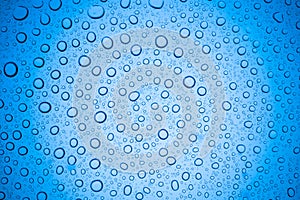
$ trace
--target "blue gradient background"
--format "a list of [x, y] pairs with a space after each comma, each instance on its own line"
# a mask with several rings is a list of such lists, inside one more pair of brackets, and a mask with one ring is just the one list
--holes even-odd
[[[300, 89], [299, 80], [300, 70], [299, 47], [300, 19], [300, 1], [289, 0], [241, 1], [164, 1], [162, 9], [155, 9], [146, 1], [131, 1], [129, 8], [122, 8], [118, 0], [96, 1], [63, 1], [60, 9], [56, 11], [50, 10], [49, 1], [1, 1], [0, 6], [1, 19], [0, 46], [0, 98], [4, 105], [0, 109], [0, 199], [47, 199], [64, 199], [137, 199], [141, 197], [145, 199], [300, 199], [299, 156], [300, 141], [299, 129]], [[195, 167], [192, 149], [174, 165], [147, 173], [146, 177], [142, 179], [135, 173], [118, 172], [116, 176], [111, 175], [111, 167], [102, 165], [96, 170], [90, 169], [89, 162], [93, 157], [89, 152], [79, 156], [78, 148], [83, 145], [72, 119], [67, 116], [67, 111], [72, 105], [73, 85], [66, 82], [68, 76], [76, 79], [79, 69], [78, 58], [91, 52], [101, 46], [101, 39], [105, 36], [111, 36], [138, 28], [145, 28], [148, 20], [153, 22], [153, 26], [177, 32], [184, 27], [190, 30], [189, 38], [211, 47], [210, 55], [221, 78], [227, 98], [219, 101], [230, 101], [232, 108], [226, 114], [225, 122], [227, 129], [220, 133], [219, 140], [209, 155], [203, 158], [203, 166]], [[101, 5], [105, 11], [104, 16], [99, 19], [91, 19], [86, 12], [93, 5]], [[5, 76], [4, 67], [7, 62], [15, 62], [18, 67], [18, 74], [12, 78]], [[28, 17], [20, 21], [14, 19], [15, 10], [19, 5], [29, 9]], [[48, 101], [52, 107], [50, 113], [42, 113], [38, 110], [40, 102]], [[91, 190], [91, 181], [100, 179], [104, 187], [99, 193]], [[65, 148], [65, 155], [63, 159], [55, 159], [54, 152], [57, 147]], [[34, 67], [33, 60], [39, 56], [45, 60], [44, 66], [40, 68]], [[62, 20], [68, 16], [72, 21], [72, 26], [69, 30], [62, 27]], [[62, 40], [67, 42], [67, 50], [63, 52], [57, 51], [57, 43]], [[28, 39], [23, 43], [19, 43], [15, 36], [20, 32], [26, 33]], [[40, 15], [48, 14], [51, 22], [47, 25], [40, 24]], [[33, 84], [36, 78], [41, 78], [44, 82], [43, 89], [36, 89]], [[85, 38], [90, 31], [96, 33], [96, 41], [91, 43]], [[73, 154], [77, 160], [76, 165], [68, 165], [67, 158]], [[60, 70], [61, 76], [56, 80], [51, 78], [52, 70]], [[17, 152], [21, 146], [27, 147], [28, 153], [23, 156]], [[130, 15], [138, 16], [138, 24], [131, 24], [129, 20]], [[15, 130], [22, 132], [22, 138], [17, 140], [12, 137]], [[128, 184], [132, 189], [131, 195], [126, 196], [123, 189]], [[171, 184], [172, 180], [178, 180], [179, 190], [173, 190]], [[246, 54], [241, 56], [237, 53], [240, 46], [246, 47]], [[43, 53], [40, 48], [44, 44], [48, 44], [50, 48], [49, 52]], [[220, 27], [216, 22], [219, 17], [226, 19], [226, 23]], [[79, 144], [74, 148], [69, 145], [72, 138], [76, 138]], [[59, 126], [59, 132], [54, 136], [50, 131], [53, 126]], [[239, 153], [236, 148], [240, 144], [244, 145], [246, 149], [244, 153]], [[80, 40], [80, 46], [76, 48], [72, 47], [72, 39]], [[65, 66], [58, 61], [63, 55], [69, 60]], [[21, 103], [27, 104], [27, 111], [21, 112], [18, 108]], [[197, 30], [203, 31], [203, 38], [199, 39], [194, 35]], [[70, 99], [64, 101], [61, 95], [65, 92], [70, 93]], [[23, 168], [27, 168], [29, 172], [24, 178], [19, 171]], [[262, 92], [262, 85], [268, 85], [271, 90], [267, 93]], [[182, 179], [183, 172], [189, 172], [190, 178], [186, 181]], [[65, 169], [60, 176], [56, 171], [59, 164]], [[39, 28], [41, 32], [38, 36], [32, 34], [33, 28]], [[232, 90], [228, 87], [232, 81], [237, 85], [237, 90]], [[82, 25], [86, 20], [90, 25], [88, 30], [83, 30]], [[118, 21], [117, 25], [110, 24], [111, 17], [116, 17]], [[273, 130], [277, 132], [276, 138], [270, 138], [269, 132]], [[27, 97], [25, 92], [31, 89], [34, 93], [32, 97]], [[244, 68], [240, 66], [242, 60], [248, 61], [248, 66]], [[55, 84], [60, 89], [57, 94], [51, 90]], [[252, 121], [250, 129], [245, 126], [245, 121]], [[8, 150], [7, 145], [14, 143], [14, 150]], [[253, 152], [256, 145], [261, 149], [260, 153]], [[200, 26], [204, 20], [208, 25], [207, 29]], [[239, 32], [232, 32], [233, 26], [238, 26]], [[24, 120], [29, 120], [30, 126], [24, 127]], [[197, 181], [196, 173], [201, 173], [203, 177]], [[219, 163], [218, 170], [212, 167], [215, 162]], [[246, 91], [250, 94], [249, 98], [242, 97]], [[121, 22], [127, 25], [125, 29], [120, 28]], [[83, 182], [83, 186], [78, 186], [78, 180]], [[217, 42], [221, 44], [221, 48], [216, 48]], [[172, 22], [172, 17], [176, 17], [176, 22]], [[228, 43], [223, 42], [228, 38]], [[249, 81], [254, 84], [249, 86]], [[12, 116], [12, 120], [7, 119]]]

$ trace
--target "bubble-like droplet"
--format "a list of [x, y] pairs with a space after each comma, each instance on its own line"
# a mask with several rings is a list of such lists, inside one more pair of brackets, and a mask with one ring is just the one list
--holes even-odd
[[202, 31], [198, 30], [195, 32], [195, 35], [198, 40], [199, 39], [203, 38], [204, 34]]
[[218, 3], [218, 7], [223, 9], [224, 8], [226, 7], [226, 3], [223, 1], [219, 1]]
[[0, 101], [0, 108], [1, 110], [4, 106], [5, 105], [3, 100], [1, 98]]
[[23, 6], [20, 6], [16, 7], [13, 13], [14, 20], [15, 19], [20, 21], [26, 19], [28, 17], [29, 11], [27, 7]]
[[140, 97], [140, 93], [138, 91], [135, 91], [131, 92], [128, 96], [129, 100], [131, 101], [135, 101]]
[[78, 62], [81, 67], [86, 67], [90, 65], [91, 64], [91, 60], [90, 57], [86, 56], [87, 55], [83, 55], [79, 57]]
[[137, 56], [139, 56], [140, 55], [142, 51], [142, 47], [140, 45], [136, 44], [132, 46], [130, 50], [132, 54], [132, 55]]
[[196, 82], [195, 78], [192, 76], [186, 76], [183, 80], [183, 85], [188, 88], [193, 88], [195, 86]]
[[180, 35], [182, 38], [186, 38], [190, 36], [190, 30], [187, 28], [182, 28], [180, 31]]
[[106, 113], [102, 111], [98, 111], [94, 116], [94, 120], [98, 123], [104, 123], [106, 121], [107, 117]]
[[91, 190], [94, 192], [100, 192], [103, 188], [103, 182], [100, 180], [93, 180], [90, 185]]
[[176, 158], [172, 157], [174, 156], [169, 156], [168, 158], [167, 156], [166, 162], [170, 165], [174, 165], [176, 162]]
[[44, 66], [45, 62], [46, 61], [42, 58], [40, 57], [38, 57], [33, 60], [33, 64], [35, 67], [40, 68]]
[[246, 149], [245, 145], [241, 144], [240, 144], [236, 146], [236, 150], [240, 153], [244, 153]]
[[63, 158], [65, 154], [65, 150], [63, 148], [59, 147], [60, 148], [56, 148], [54, 151], [54, 155], [56, 157], [54, 158], [61, 159]]
[[125, 196], [129, 196], [132, 192], [132, 187], [130, 185], [126, 185], [123, 190], [123, 192]]
[[134, 15], [130, 15], [129, 18], [129, 22], [134, 25], [138, 23], [138, 18]]
[[88, 32], [87, 36], [86, 37], [87, 41], [91, 43], [95, 41], [96, 39], [96, 34], [93, 32]]
[[25, 41], [26, 43], [27, 37], [26, 33], [22, 32], [18, 32], [20, 33], [17, 33], [16, 38], [19, 43], [24, 43]]
[[166, 37], [164, 35], [160, 35], [155, 38], [155, 43], [158, 48], [163, 48], [167, 46], [168, 45], [168, 41]]
[[205, 54], [209, 54], [211, 50], [211, 47], [208, 45], [203, 45], [202, 50], [203, 53]]
[[179, 182], [176, 180], [172, 180], [171, 182], [171, 186], [172, 190], [177, 191], [179, 188]]
[[295, 188], [290, 187], [287, 189], [287, 193], [289, 197], [294, 197], [296, 193], [294, 189]]
[[126, 145], [125, 147], [124, 145], [123, 151], [128, 154], [132, 152], [132, 148], [133, 149], [131, 145]]
[[51, 10], [54, 11], [58, 11], [61, 7], [62, 5], [62, 1], [60, 0], [50, 0], [48, 5]]
[[38, 200], [47, 200], [48, 198], [48, 196], [46, 192], [41, 191], [37, 193], [36, 198]]
[[274, 20], [278, 23], [282, 23], [284, 19], [283, 16], [283, 14], [279, 12], [274, 12], [276, 13], [272, 13], [274, 14], [272, 15]]
[[296, 22], [296, 29], [299, 30], [300, 30], [300, 20]]
[[239, 47], [239, 49], [238, 47], [237, 52], [240, 56], [245, 55], [246, 51], [246, 48], [243, 46]]
[[93, 19], [99, 19], [103, 17], [105, 13], [105, 11], [103, 7], [99, 5], [93, 5], [93, 6], [89, 8], [87, 12], [89, 17]]
[[106, 49], [111, 49], [113, 46], [113, 41], [110, 37], [106, 36], [101, 40], [102, 46]]
[[275, 139], [276, 138], [278, 134], [277, 131], [273, 130], [271, 130], [268, 135], [270, 139]]
[[202, 96], [206, 95], [207, 91], [207, 90], [204, 86], [200, 86], [199, 88], [198, 86], [197, 92], [199, 96]]
[[66, 17], [62, 20], [61, 24], [64, 29], [70, 29], [72, 26], [72, 20], [70, 18]]
[[226, 19], [223, 17], [219, 17], [218, 19], [217, 17], [216, 23], [218, 26], [222, 26], [226, 23]]
[[92, 147], [94, 149], [98, 149], [101, 145], [101, 141], [97, 138], [92, 138], [90, 141], [90, 147]]
[[120, 41], [124, 44], [128, 44], [131, 40], [130, 35], [126, 34], [128, 33], [124, 33], [120, 35]]
[[99, 159], [95, 158], [93, 159], [89, 162], [89, 164], [90, 168], [94, 170], [98, 169], [100, 167], [101, 163], [101, 161]]
[[165, 129], [160, 129], [158, 132], [158, 137], [162, 140], [166, 140], [168, 138], [169, 134], [167, 130]]
[[121, 0], [120, 2], [120, 6], [125, 9], [129, 7], [131, 2], [131, 0]]
[[229, 111], [231, 108], [231, 103], [228, 101], [224, 101], [222, 104], [222, 106], [225, 111]]
[[9, 77], [10, 78], [11, 78], [17, 75], [18, 73], [18, 67], [16, 63], [12, 62], [8, 62], [4, 65], [4, 69], [3, 69], [5, 76]]
[[181, 58], [182, 57], [184, 53], [182, 48], [180, 47], [176, 47], [178, 48], [175, 48], [174, 52], [174, 56], [177, 58]]
[[107, 76], [110, 77], [114, 77], [115, 76], [117, 72], [115, 68], [113, 67], [111, 67], [107, 69], [106, 72]]
[[77, 116], [78, 112], [77, 108], [73, 107], [72, 107], [68, 109], [67, 112], [68, 117], [72, 118]]
[[164, 4], [164, 0], [148, 0], [149, 5], [153, 8], [157, 9], [161, 9], [162, 8]]
[[245, 127], [250, 129], [253, 125], [253, 122], [251, 121], [245, 121], [244, 124]]
[[46, 13], [44, 13], [40, 15], [40, 23], [43, 25], [48, 25], [49, 24], [51, 20], [50, 16]]
[[264, 93], [268, 93], [270, 91], [270, 87], [268, 85], [264, 85], [261, 87], [261, 91]]
[[197, 160], [196, 158], [194, 162], [195, 166], [201, 166], [203, 164], [203, 160], [201, 158], [197, 158]]
[[47, 102], [43, 102], [39, 104], [39, 111], [42, 113], [46, 113], [50, 112], [51, 108], [51, 104]]
[[101, 67], [99, 66], [95, 66], [92, 70], [92, 74], [95, 76], [99, 76], [101, 73]]
[[99, 95], [103, 96], [107, 94], [108, 92], [108, 88], [104, 86], [102, 88], [101, 86], [98, 90]]
[[19, 155], [23, 156], [27, 154], [28, 152], [28, 148], [24, 146], [20, 146], [22, 147], [19, 147], [18, 151]]

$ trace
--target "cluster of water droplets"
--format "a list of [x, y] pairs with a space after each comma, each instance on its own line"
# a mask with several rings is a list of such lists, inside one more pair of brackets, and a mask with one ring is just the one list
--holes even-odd
[[117, 1], [103, 0], [92, 3], [78, 0], [67, 2], [59, 0], [41, 1], [28, 2], [3, 2], [1, 9], [3, 20], [1, 24], [0, 115], [0, 199], [151, 199], [290, 199], [297, 199], [299, 195], [299, 106], [299, 54], [300, 50], [298, 38], [300, 28], [299, 13], [300, 1], [277, 2], [269, 0], [260, 2], [198, 1], [182, 0], [175, 2], [160, 0], [139, 1], [125, 0]]

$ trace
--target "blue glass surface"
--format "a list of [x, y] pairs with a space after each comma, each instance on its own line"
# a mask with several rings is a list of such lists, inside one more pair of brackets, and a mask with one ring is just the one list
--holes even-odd
[[78, 0], [49, 0], [16, 1], [2, 0], [0, 4], [1, 27], [0, 38], [0, 199], [16, 200], [94, 199], [244, 199], [300, 199], [300, 180], [299, 176], [300, 158], [300, 83], [300, 0], [233, 1], [211, 0], [96, 0], [92, 1]]

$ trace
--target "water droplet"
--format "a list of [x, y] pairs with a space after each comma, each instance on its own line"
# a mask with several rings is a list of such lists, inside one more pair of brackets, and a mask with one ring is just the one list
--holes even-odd
[[55, 158], [60, 159], [62, 159], [65, 155], [65, 150], [62, 148], [57, 148], [54, 150], [54, 154]]
[[16, 63], [12, 62], [8, 62], [4, 65], [4, 69], [3, 69], [5, 76], [9, 77], [10, 78], [15, 77], [18, 73], [18, 67]]
[[17, 6], [14, 11], [13, 14], [14, 19], [19, 20], [17, 21], [21, 21], [27, 18], [28, 17], [29, 11], [27, 7], [23, 6]]
[[25, 41], [26, 43], [27, 37], [26, 33], [22, 32], [18, 32], [20, 33], [17, 33], [16, 38], [19, 43], [24, 43]]
[[187, 76], [183, 79], [183, 83], [185, 87], [189, 88], [193, 88], [195, 86], [196, 82], [195, 78], [191, 76]]
[[155, 38], [155, 43], [158, 48], [164, 48], [168, 45], [168, 41], [166, 37], [162, 35], [160, 35]]
[[100, 180], [93, 180], [90, 185], [91, 190], [94, 192], [100, 192], [103, 188], [103, 182]]
[[90, 57], [86, 56], [87, 55], [83, 55], [79, 57], [78, 62], [81, 67], [86, 67], [90, 65], [91, 64], [91, 60]]
[[60, 0], [50, 0], [48, 6], [49, 4], [49, 8], [53, 11], [57, 11], [61, 8], [62, 4], [62, 1]]
[[51, 108], [51, 104], [47, 102], [43, 102], [39, 104], [39, 111], [42, 113], [46, 113], [50, 112]]
[[88, 9], [88, 13], [87, 11], [89, 17], [93, 19], [99, 19], [103, 17], [105, 13], [105, 11], [103, 7], [99, 5], [94, 5]]
[[294, 189], [295, 188], [290, 188], [292, 187], [288, 188], [287, 193], [289, 197], [294, 197], [296, 193]]
[[158, 132], [158, 137], [162, 140], [166, 140], [168, 138], [169, 134], [167, 130], [165, 129], [160, 129]]
[[153, 8], [157, 9], [161, 9], [162, 8], [164, 4], [164, 0], [148, 0], [149, 5]]
[[121, 0], [120, 2], [120, 6], [125, 9], [129, 7], [131, 3], [131, 0]]
[[72, 26], [72, 20], [70, 18], [66, 17], [64, 18], [63, 19], [61, 23], [62, 27], [65, 29], [70, 29]]
[[130, 52], [131, 50], [132, 55], [137, 56], [139, 56], [140, 55], [142, 51], [142, 47], [140, 45], [136, 44], [132, 46]]
[[279, 12], [275, 12], [274, 14], [273, 12], [273, 19], [278, 23], [282, 23], [284, 19], [283, 16], [283, 14]]
[[98, 123], [104, 123], [106, 121], [107, 117], [106, 113], [102, 111], [98, 111], [94, 116], [95, 121]]
[[186, 38], [190, 36], [190, 30], [187, 28], [182, 28], [180, 31], [180, 35], [182, 38]]
[[110, 37], [106, 36], [102, 39], [102, 41], [101, 42], [103, 47], [106, 49], [111, 49], [113, 46], [113, 41]]

